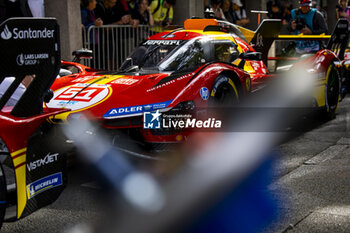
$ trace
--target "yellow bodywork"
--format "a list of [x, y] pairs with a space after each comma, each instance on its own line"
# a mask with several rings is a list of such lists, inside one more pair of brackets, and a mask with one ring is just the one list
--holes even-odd
[[16, 181], [17, 193], [17, 218], [19, 219], [21, 216], [23, 212], [27, 202], [26, 189], [26, 154], [27, 148], [24, 148], [11, 153], [11, 156], [15, 170]]

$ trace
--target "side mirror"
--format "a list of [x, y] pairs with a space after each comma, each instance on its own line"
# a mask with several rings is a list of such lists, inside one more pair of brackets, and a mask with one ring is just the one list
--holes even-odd
[[242, 59], [238, 66], [241, 69], [243, 69], [245, 64], [246, 60], [261, 61], [262, 59], [262, 53], [258, 52], [253, 52], [247, 51], [249, 52], [241, 53], [239, 56], [240, 59]]
[[84, 49], [79, 49], [81, 50], [77, 50], [73, 51], [72, 55], [74, 56], [73, 62], [78, 62], [82, 59], [92, 59], [93, 57], [93, 52], [92, 50]]
[[240, 58], [244, 60], [251, 60], [258, 61], [262, 60], [262, 53], [260, 52], [244, 52], [246, 53], [242, 53], [239, 55], [239, 59]]
[[240, 55], [238, 51], [234, 51], [234, 52], [230, 54], [229, 61], [231, 63], [235, 61], [236, 59], [240, 58]]

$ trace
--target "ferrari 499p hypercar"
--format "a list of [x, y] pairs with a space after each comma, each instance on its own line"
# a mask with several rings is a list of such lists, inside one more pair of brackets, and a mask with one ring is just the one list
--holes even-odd
[[[156, 125], [150, 124], [162, 114], [169, 114], [209, 107], [213, 103], [233, 105], [246, 95], [262, 88], [275, 74], [269, 72], [266, 65], [267, 57], [267, 52], [274, 40], [278, 39], [281, 24], [280, 20], [265, 20], [255, 32], [215, 19], [189, 19], [184, 22], [184, 28], [157, 34], [150, 37], [134, 50], [121, 66], [118, 72], [99, 72], [77, 63], [63, 62], [64, 65], [77, 67], [80, 72], [57, 79], [51, 88], [54, 92], [54, 97], [45, 107], [50, 108], [67, 108], [71, 111], [51, 117], [50, 122], [55, 123], [60, 123], [88, 115], [99, 122], [102, 127], [110, 132], [122, 132], [140, 141], [150, 143], [178, 142], [186, 139], [185, 131], [174, 131], [163, 125]], [[335, 113], [339, 101], [340, 79], [335, 62], [339, 61], [338, 57], [331, 49], [338, 40], [331, 40], [329, 47], [314, 54], [299, 62], [304, 65], [305, 72], [312, 69], [313, 74], [318, 77], [316, 90], [313, 95], [313, 104], [318, 107], [323, 108], [331, 115]], [[147, 112], [157, 112], [153, 119], [147, 120]]]

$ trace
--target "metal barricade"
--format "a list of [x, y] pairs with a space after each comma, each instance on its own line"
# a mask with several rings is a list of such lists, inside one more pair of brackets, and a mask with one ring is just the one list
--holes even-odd
[[90, 27], [86, 33], [83, 29], [83, 45], [87, 48], [93, 50], [93, 60], [88, 61], [86, 65], [96, 69], [111, 70], [117, 70], [125, 59], [132, 51], [132, 50], [148, 37], [161, 31], [164, 29], [157, 27], [152, 27], [145, 25], [139, 25], [138, 27], [134, 28], [129, 25], [105, 25], [100, 27], [94, 26]]

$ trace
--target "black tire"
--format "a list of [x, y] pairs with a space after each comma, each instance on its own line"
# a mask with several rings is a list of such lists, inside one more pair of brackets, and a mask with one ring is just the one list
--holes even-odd
[[327, 83], [325, 91], [325, 103], [324, 116], [329, 119], [331, 119], [335, 118], [336, 113], [337, 109], [340, 99], [340, 77], [338, 71], [335, 67], [334, 65], [331, 65], [327, 73]]
[[236, 85], [231, 78], [226, 75], [219, 75], [214, 82], [214, 84], [211, 91], [209, 102], [210, 106], [228, 107], [237, 105], [239, 102], [239, 94], [238, 89]]
[[6, 182], [3, 168], [0, 163], [0, 229], [1, 229], [5, 214], [7, 204], [6, 199]]

